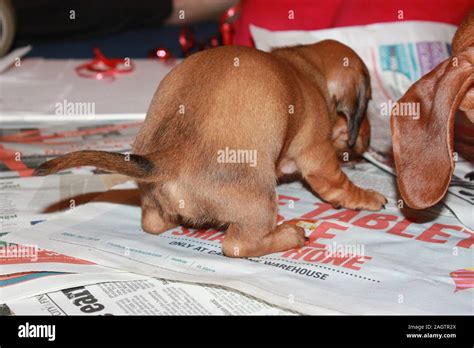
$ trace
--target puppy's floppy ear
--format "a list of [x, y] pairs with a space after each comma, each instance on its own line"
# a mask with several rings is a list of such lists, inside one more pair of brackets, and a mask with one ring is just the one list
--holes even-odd
[[[391, 117], [391, 125], [393, 144], [393, 149], [397, 175], [397, 181], [401, 194], [408, 206], [417, 209], [422, 209], [433, 205], [440, 201], [446, 192], [454, 169], [453, 155], [454, 121], [456, 112], [470, 88], [474, 86], [474, 69], [471, 58], [467, 52], [452, 58], [447, 59], [413, 85], [397, 103], [392, 110]], [[406, 110], [410, 107], [415, 110], [419, 110], [419, 114], [409, 115], [402, 115], [395, 110]]]
[[349, 147], [353, 147], [356, 143], [361, 125], [364, 119], [368, 104], [371, 96], [370, 85], [370, 81], [368, 77], [368, 73], [363, 73], [361, 77], [360, 81], [357, 86], [356, 105], [355, 112], [349, 116], [348, 125], [348, 130], [349, 136], [348, 143]]

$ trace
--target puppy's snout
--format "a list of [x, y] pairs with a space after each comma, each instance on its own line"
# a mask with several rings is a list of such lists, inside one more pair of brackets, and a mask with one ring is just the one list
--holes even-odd
[[370, 125], [367, 117], [364, 118], [360, 126], [359, 131], [354, 140], [350, 138], [350, 130], [348, 121], [345, 117], [339, 116], [334, 126], [332, 138], [333, 144], [337, 152], [340, 153], [346, 152], [353, 153], [360, 155], [365, 152], [368, 148], [370, 144]]
[[358, 138], [358, 131], [356, 128], [355, 122], [354, 118], [350, 118], [350, 119], [348, 123], [348, 138], [347, 143], [348, 147], [352, 149], [356, 143]]

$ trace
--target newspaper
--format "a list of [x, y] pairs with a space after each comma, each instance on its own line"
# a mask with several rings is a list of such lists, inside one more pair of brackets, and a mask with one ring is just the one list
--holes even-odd
[[[256, 258], [236, 259], [223, 257], [220, 244], [226, 233], [219, 230], [195, 230], [183, 227], [175, 228], [159, 235], [145, 234], [140, 227], [140, 207], [122, 204], [135, 198], [137, 192], [129, 191], [116, 197], [117, 203], [110, 203], [113, 190], [104, 194], [108, 198], [83, 205], [53, 222], [45, 222], [28, 229], [4, 237], [9, 242], [30, 243], [102, 265], [145, 275], [175, 280], [221, 285], [235, 289], [281, 307], [307, 314], [473, 314], [472, 293], [474, 268], [472, 251], [474, 233], [462, 226], [450, 213], [427, 211], [421, 212], [398, 208], [393, 177], [368, 163], [361, 163], [345, 170], [351, 179], [361, 186], [378, 189], [389, 198], [387, 210], [379, 212], [337, 210], [319, 200], [299, 183], [284, 184], [278, 188], [281, 220], [291, 220], [304, 227], [310, 240], [309, 244], [302, 248]], [[129, 182], [122, 187], [133, 187], [134, 183]]]
[[[23, 125], [17, 125], [13, 128], [6, 128], [0, 129], [0, 178], [25, 177], [30, 176], [35, 168], [47, 160], [73, 151], [86, 150], [100, 150], [116, 152], [130, 152], [132, 143], [142, 122], [122, 122], [112, 124], [92, 122], [86, 122], [77, 124], [61, 124], [47, 127], [44, 125], [40, 128], [27, 128]], [[66, 171], [76, 173], [89, 172], [94, 171], [90, 168]]]
[[[23, 272], [8, 274], [0, 274], [0, 303], [5, 303], [11, 301], [19, 300], [47, 292], [59, 290], [70, 287], [81, 286], [103, 282], [133, 280], [147, 278], [141, 275], [125, 272], [121, 272], [112, 270], [108, 270], [104, 267], [97, 266], [96, 272], [77, 273], [67, 272], [48, 272], [44, 271], [38, 272]], [[102, 272], [97, 271], [101, 268]]]
[[60, 290], [68, 286], [77, 286], [115, 280], [121, 280], [144, 279], [143, 275], [132, 274], [116, 269], [101, 266], [89, 261], [72, 257], [48, 250], [41, 249], [36, 244], [17, 244], [0, 241], [0, 303], [36, 295], [48, 291]]
[[[432, 22], [400, 21], [400, 23], [389, 23], [311, 31], [271, 31], [251, 25], [251, 32], [257, 48], [268, 51], [274, 48], [302, 44], [308, 44], [327, 39], [337, 40], [354, 49], [367, 65], [371, 77], [372, 91], [372, 100], [369, 104], [368, 115], [372, 129], [370, 147], [365, 157], [379, 166], [393, 173], [393, 159], [389, 119], [392, 106], [406, 91], [417, 80], [450, 56], [452, 39], [457, 27], [452, 25]], [[465, 226], [474, 230], [474, 164], [460, 158], [456, 164], [456, 171], [447, 194], [443, 202], [448, 206]]]
[[0, 235], [18, 230], [61, 215], [63, 211], [68, 211], [92, 199], [99, 194], [128, 179], [124, 176], [116, 174], [92, 175], [80, 174], [72, 175], [59, 175], [43, 177], [14, 178], [0, 180]]
[[[0, 75], [0, 123], [13, 122], [23, 122], [27, 125], [31, 122], [44, 122], [49, 125], [61, 121], [69, 122], [95, 119], [100, 120], [143, 120], [154, 92], [159, 83], [175, 64], [179, 63], [181, 59], [173, 60], [173, 62], [162, 62], [155, 59], [131, 59], [135, 68], [132, 73], [120, 76], [112, 82], [83, 78], [77, 75], [75, 68], [80, 65], [91, 60], [28, 58], [16, 63]], [[66, 109], [61, 109], [61, 105], [67, 105]], [[122, 57], [128, 61], [130, 57]]]
[[8, 306], [14, 315], [48, 315], [52, 316], [71, 315], [293, 315], [297, 313], [275, 307], [256, 299], [236, 291], [231, 291], [222, 287], [200, 284], [180, 283], [162, 279], [149, 278], [140, 280], [103, 283], [72, 288], [40, 295], [26, 299], [9, 302]]
[[145, 277], [100, 266], [88, 261], [78, 259], [50, 251], [41, 249], [36, 245], [27, 244], [23, 245], [3, 242], [1, 238], [7, 234], [26, 228], [62, 215], [64, 211], [69, 211], [75, 207], [92, 199], [101, 193], [110, 189], [116, 184], [123, 182], [125, 177], [117, 174], [103, 175], [72, 175], [41, 177], [18, 178], [0, 180], [0, 303], [7, 301], [35, 295], [48, 291], [60, 290], [67, 286], [76, 286], [114, 280], [141, 279]]
[[443, 201], [455, 214], [464, 224], [472, 230], [474, 229], [474, 163], [468, 161], [458, 156], [451, 182], [448, 188], [448, 193]]
[[1, 57], [0, 60], [0, 75], [10, 67], [14, 65], [16, 61], [28, 53], [32, 48], [32, 46], [25, 46], [23, 47], [17, 48], [13, 50], [5, 56]]

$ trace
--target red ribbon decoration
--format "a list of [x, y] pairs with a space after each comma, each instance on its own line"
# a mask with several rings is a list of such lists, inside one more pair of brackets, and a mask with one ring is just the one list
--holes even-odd
[[[192, 54], [194, 49], [200, 51], [205, 49], [219, 46], [219, 40], [217, 35], [213, 35], [211, 38], [204, 42], [196, 43], [195, 34], [193, 30], [187, 26], [182, 26], [179, 36], [179, 43], [184, 57], [187, 57]], [[233, 44], [234, 28], [234, 22], [240, 11], [240, 3], [228, 9], [221, 17], [219, 23], [219, 30], [221, 38], [221, 44], [225, 46]], [[148, 56], [150, 58], [157, 58], [160, 60], [165, 61], [174, 58], [170, 51], [166, 48], [162, 47], [158, 47], [151, 51]]]
[[183, 54], [186, 58], [190, 53], [191, 49], [195, 46], [195, 35], [191, 28], [184, 26], [181, 30], [179, 36], [179, 43]]
[[220, 24], [219, 28], [222, 39], [222, 45], [226, 46], [227, 45], [232, 45], [233, 41], [234, 33], [234, 25], [233, 21], [237, 18], [240, 12], [240, 1], [238, 4], [231, 7], [224, 13], [220, 20]]
[[95, 58], [90, 61], [90, 62], [80, 65], [75, 68], [76, 73], [81, 77], [90, 78], [98, 80], [105, 80], [112, 81], [115, 79], [115, 75], [120, 74], [129, 73], [134, 70], [134, 65], [131, 60], [127, 63], [125, 59], [115, 58], [112, 59], [105, 57], [99, 48], [94, 48]]
[[[94, 48], [95, 58], [89, 62], [78, 66], [74, 69], [79, 76], [92, 79], [114, 81], [115, 75], [120, 74], [129, 73], [134, 70], [134, 65], [130, 60], [128, 66], [123, 59], [114, 58], [110, 59], [104, 56], [99, 48]], [[184, 57], [188, 57], [197, 48], [198, 52], [205, 49], [219, 46], [219, 40], [216, 34], [206, 41], [201, 43], [196, 43], [195, 32], [190, 28], [184, 25], [180, 31], [179, 42]], [[234, 21], [237, 17], [240, 11], [240, 4], [237, 4], [226, 11], [220, 19], [219, 25], [219, 29], [222, 45], [231, 45], [233, 41], [234, 31]], [[158, 47], [148, 53], [148, 58], [156, 58], [163, 61], [168, 61], [174, 58], [170, 50], [164, 47]]]

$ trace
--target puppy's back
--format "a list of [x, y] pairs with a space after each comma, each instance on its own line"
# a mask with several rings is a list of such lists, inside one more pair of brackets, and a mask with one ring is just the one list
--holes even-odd
[[[227, 148], [231, 150], [256, 150], [258, 159], [258, 165], [262, 172], [264, 167], [271, 168], [278, 157], [284, 140], [287, 124], [288, 106], [296, 100], [294, 82], [287, 68], [269, 54], [250, 48], [228, 46], [208, 50], [191, 56], [169, 73], [157, 89], [147, 114], [146, 121], [139, 133], [133, 147], [136, 154], [156, 154], [156, 161], [165, 160], [168, 167], [180, 167], [194, 163], [193, 172], [199, 171], [198, 166], [209, 168], [216, 165], [218, 152]], [[234, 170], [249, 170], [243, 166], [226, 166]], [[227, 170], [223, 164], [213, 171]]]

